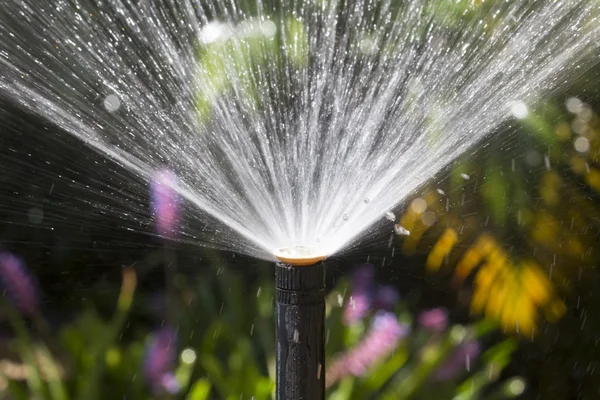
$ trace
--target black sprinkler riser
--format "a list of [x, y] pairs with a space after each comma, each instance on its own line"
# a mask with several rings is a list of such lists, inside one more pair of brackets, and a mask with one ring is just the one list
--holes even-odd
[[325, 305], [324, 301], [325, 293], [325, 268], [322, 262], [309, 266], [295, 266], [279, 263], [276, 267], [276, 335], [277, 339], [276, 358], [277, 371], [276, 376], [276, 400], [325, 400]]

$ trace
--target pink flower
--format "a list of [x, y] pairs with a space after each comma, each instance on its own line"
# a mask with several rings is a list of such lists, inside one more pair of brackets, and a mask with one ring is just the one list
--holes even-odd
[[6, 252], [0, 252], [0, 277], [9, 296], [17, 308], [25, 315], [32, 315], [38, 310], [39, 298], [37, 283], [29, 273], [23, 261], [13, 254]]
[[370, 294], [361, 292], [353, 292], [344, 310], [343, 316], [343, 320], [344, 324], [349, 325], [353, 324], [363, 319], [367, 315], [371, 308], [371, 298]]
[[394, 313], [381, 311], [375, 315], [368, 333], [355, 347], [338, 358], [333, 362], [326, 375], [327, 379], [327, 385], [331, 385], [338, 380], [348, 375], [361, 376], [365, 374], [369, 367], [381, 359], [392, 353], [397, 347], [400, 340], [409, 334], [410, 328], [406, 325], [399, 323]]
[[435, 332], [442, 332], [447, 328], [448, 324], [448, 316], [447, 311], [443, 308], [436, 308], [430, 310], [421, 312], [418, 318], [418, 322], [420, 326], [427, 330]]
[[168, 170], [164, 170], [157, 173], [151, 187], [151, 207], [155, 218], [156, 230], [160, 235], [171, 239], [175, 234], [179, 220], [179, 198], [174, 188], [177, 183], [177, 179], [174, 173]]
[[173, 374], [174, 365], [177, 357], [176, 348], [176, 333], [171, 327], [165, 327], [155, 332], [146, 350], [144, 362], [144, 374], [147, 382], [153, 393], [157, 394], [166, 393], [176, 393], [179, 389], [179, 385]]

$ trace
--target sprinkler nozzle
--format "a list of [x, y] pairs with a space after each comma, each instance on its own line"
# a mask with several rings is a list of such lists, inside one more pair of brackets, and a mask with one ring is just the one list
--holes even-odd
[[274, 252], [274, 256], [279, 260], [284, 263], [291, 266], [307, 266], [312, 265], [327, 258], [326, 254], [319, 253], [318, 250], [310, 247], [302, 246], [297, 246], [293, 247], [289, 247], [276, 249]]

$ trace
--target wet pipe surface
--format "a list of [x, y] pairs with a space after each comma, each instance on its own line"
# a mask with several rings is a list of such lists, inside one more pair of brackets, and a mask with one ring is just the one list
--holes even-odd
[[321, 400], [325, 398], [325, 330], [324, 326], [325, 312], [324, 298], [325, 294], [325, 268], [321, 262], [311, 266], [292, 266], [281, 263], [276, 266], [276, 335], [277, 339], [276, 358], [277, 369], [276, 378], [276, 388], [277, 400]]

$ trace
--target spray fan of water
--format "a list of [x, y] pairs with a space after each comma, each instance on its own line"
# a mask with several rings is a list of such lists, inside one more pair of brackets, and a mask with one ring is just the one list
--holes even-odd
[[583, 0], [486, 2], [468, 1], [376, 0], [260, 1], [176, 0], [67, 0], [44, 2], [33, 0], [7, 0], [0, 11], [0, 92], [2, 96], [43, 117], [149, 181], [157, 170], [169, 168], [178, 174], [177, 192], [197, 207], [198, 215], [209, 215], [222, 223], [221, 247], [271, 261], [275, 248], [299, 246], [330, 256], [358, 242], [369, 228], [386, 222], [385, 214], [433, 175], [510, 117], [510, 113], [561, 85], [568, 74], [578, 74], [591, 66], [600, 38], [600, 22], [595, 4]]

